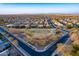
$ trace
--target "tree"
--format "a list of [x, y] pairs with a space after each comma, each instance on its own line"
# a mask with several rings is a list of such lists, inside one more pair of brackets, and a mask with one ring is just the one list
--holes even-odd
[[73, 28], [73, 26], [70, 22], [69, 24], [68, 22], [67, 27], [69, 29]]
[[58, 52], [65, 56], [70, 56], [72, 52], [73, 49], [71, 45], [66, 45], [61, 43], [57, 45], [58, 49], [57, 47]]
[[73, 46], [73, 50], [71, 55], [75, 56], [79, 56], [79, 46], [77, 45], [71, 45]]
[[77, 45], [79, 45], [79, 29], [73, 28], [70, 33], [70, 37], [73, 42], [72, 43], [72, 44]]

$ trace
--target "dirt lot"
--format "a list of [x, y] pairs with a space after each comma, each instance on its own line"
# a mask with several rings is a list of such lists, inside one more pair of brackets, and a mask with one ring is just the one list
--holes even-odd
[[19, 29], [13, 28], [9, 28], [9, 31], [13, 33], [22, 33], [25, 37], [25, 41], [26, 41], [31, 44], [38, 47], [39, 46], [40, 47], [44, 47], [51, 43], [52, 42], [56, 40], [59, 40], [57, 39], [61, 36], [59, 35], [55, 35], [55, 33], [53, 33], [52, 34], [51, 29], [40, 29], [36, 28], [26, 29]]

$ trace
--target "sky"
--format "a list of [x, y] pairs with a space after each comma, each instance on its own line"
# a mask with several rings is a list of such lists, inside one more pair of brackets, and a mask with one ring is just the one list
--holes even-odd
[[43, 4], [44, 3], [35, 3], [37, 4], [31, 3], [0, 3], [0, 14], [37, 14], [50, 13], [79, 13], [79, 4], [77, 3], [71, 3], [73, 4], [65, 3], [50, 3], [52, 4], [47, 3]]

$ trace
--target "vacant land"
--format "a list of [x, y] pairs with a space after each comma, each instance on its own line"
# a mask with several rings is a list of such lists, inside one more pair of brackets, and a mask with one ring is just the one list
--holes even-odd
[[[38, 48], [39, 46], [40, 48], [38, 49], [42, 49], [43, 48], [52, 42], [58, 40], [61, 36], [63, 34], [60, 30], [56, 29], [58, 30], [45, 29], [34, 28], [28, 29], [25, 28], [23, 29], [9, 28], [9, 31], [13, 33], [18, 33], [18, 35], [20, 35], [19, 32], [20, 33], [25, 36], [25, 41]], [[16, 34], [16, 36], [17, 36], [17, 35]]]

